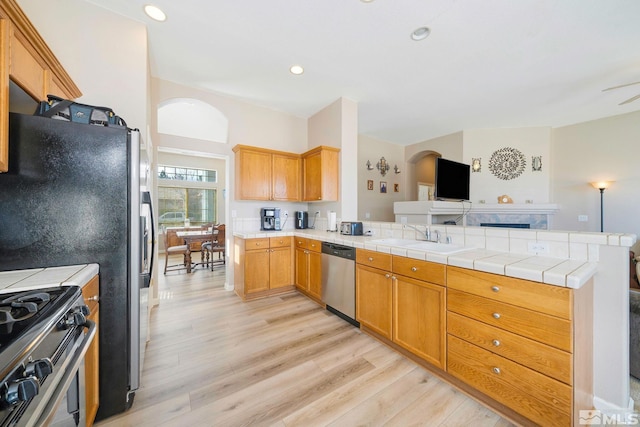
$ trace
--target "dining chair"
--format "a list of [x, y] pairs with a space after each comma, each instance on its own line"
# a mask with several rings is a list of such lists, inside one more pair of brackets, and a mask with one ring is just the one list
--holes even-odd
[[[165, 228], [162, 229], [163, 240], [165, 251], [165, 262], [164, 275], [168, 271], [172, 271], [182, 269], [182, 268], [189, 269], [191, 263], [191, 259], [189, 247], [186, 244], [169, 246], [169, 242], [171, 241], [169, 234], [175, 234], [175, 230], [168, 230]], [[175, 264], [169, 265], [169, 255], [175, 255], [178, 254], [183, 254], [183, 264]]]
[[[221, 224], [213, 226], [214, 234], [213, 236], [214, 240], [210, 242], [203, 243], [202, 250], [205, 251], [205, 261], [208, 267], [210, 262], [210, 267], [213, 272], [214, 263], [218, 263], [225, 264], [226, 262], [225, 257], [226, 253], [225, 248], [225, 224]], [[218, 260], [213, 260], [213, 254], [218, 252]]]

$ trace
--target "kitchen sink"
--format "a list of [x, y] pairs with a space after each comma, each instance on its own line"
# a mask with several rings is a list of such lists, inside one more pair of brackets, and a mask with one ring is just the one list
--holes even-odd
[[376, 245], [399, 246], [404, 246], [402, 247], [412, 244], [414, 244], [418, 241], [409, 239], [389, 238], [384, 238], [382, 239], [375, 239], [370, 241], [370, 243], [372, 243]]
[[430, 252], [435, 252], [441, 254], [450, 254], [469, 250], [472, 248], [465, 248], [467, 247], [451, 244], [424, 241], [407, 245], [405, 246], [409, 249], [413, 249], [422, 250]]
[[452, 244], [406, 239], [392, 238], [379, 239], [371, 240], [370, 243], [378, 245], [395, 246], [409, 249], [422, 250], [442, 254], [450, 254], [469, 250], [472, 248], [467, 248], [463, 246]]

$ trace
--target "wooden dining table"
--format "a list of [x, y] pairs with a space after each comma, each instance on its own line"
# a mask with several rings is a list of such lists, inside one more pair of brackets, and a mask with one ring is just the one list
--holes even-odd
[[192, 269], [193, 269], [199, 265], [204, 265], [207, 263], [204, 258], [204, 253], [205, 252], [201, 251], [201, 262], [194, 262], [191, 256], [191, 243], [202, 243], [214, 240], [214, 235], [217, 234], [217, 230], [213, 229], [208, 230], [202, 230], [184, 231], [180, 231], [176, 232], [176, 236], [183, 239], [188, 251], [188, 259], [191, 261], [189, 265], [187, 265], [187, 273], [191, 273]]

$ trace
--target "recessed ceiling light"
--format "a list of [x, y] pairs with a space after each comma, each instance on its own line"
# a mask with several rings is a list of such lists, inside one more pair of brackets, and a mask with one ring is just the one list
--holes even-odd
[[298, 65], [294, 65], [290, 67], [290, 72], [295, 75], [300, 75], [304, 73], [304, 70], [302, 66]]
[[151, 18], [157, 21], [162, 22], [166, 20], [166, 15], [162, 10], [155, 6], [151, 5], [145, 5], [144, 8], [144, 12]]
[[360, 0], [365, 3], [370, 3], [374, 1], [375, 0]]
[[430, 29], [429, 28], [425, 26], [426, 27], [420, 27], [415, 30], [411, 33], [411, 39], [415, 41], [423, 40], [424, 39], [428, 37], [430, 33]]

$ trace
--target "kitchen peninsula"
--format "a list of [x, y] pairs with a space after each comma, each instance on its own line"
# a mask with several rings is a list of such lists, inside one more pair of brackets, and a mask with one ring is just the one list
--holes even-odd
[[[363, 229], [372, 236], [345, 236], [324, 231], [300, 230], [278, 233], [262, 233], [236, 228], [235, 237], [245, 239], [279, 235], [289, 235], [350, 246], [395, 260], [415, 260], [417, 269], [440, 265], [446, 268], [444, 286], [446, 320], [441, 327], [440, 338], [447, 341], [443, 369], [421, 363], [447, 380], [506, 415], [523, 422], [549, 423], [553, 418], [565, 425], [578, 420], [578, 410], [595, 408], [603, 410], [616, 409], [616, 402], [628, 400], [628, 339], [623, 331], [628, 330], [628, 278], [623, 273], [628, 270], [628, 251], [637, 236], [625, 234], [587, 233], [437, 225], [430, 228], [439, 231], [442, 241], [448, 237], [454, 245], [465, 246], [465, 251], [442, 254], [379, 242], [419, 238], [421, 233], [403, 224], [366, 222]], [[543, 354], [547, 368], [533, 365], [524, 346], [514, 354], [501, 354], [508, 345], [496, 346], [493, 341], [502, 343], [504, 339], [490, 339], [488, 349], [479, 344], [495, 333], [511, 336], [530, 344], [535, 354]], [[496, 319], [478, 321], [477, 307], [486, 308], [488, 317], [496, 315], [519, 327], [516, 331], [501, 328]], [[365, 324], [363, 329], [420, 363], [421, 359], [404, 346], [368, 330]], [[488, 366], [490, 373], [478, 372], [471, 374], [481, 361], [495, 363], [496, 359], [506, 364]], [[557, 332], [561, 337], [547, 338], [544, 329]], [[526, 325], [529, 318], [536, 319], [533, 325]], [[509, 396], [495, 394], [496, 388]], [[524, 394], [518, 394], [517, 390], [529, 390]], [[389, 274], [394, 274], [391, 260]], [[558, 394], [547, 395], [548, 389]], [[559, 307], [551, 312], [548, 307]], [[530, 404], [537, 409], [526, 409]], [[413, 283], [415, 279], [402, 279]]]

